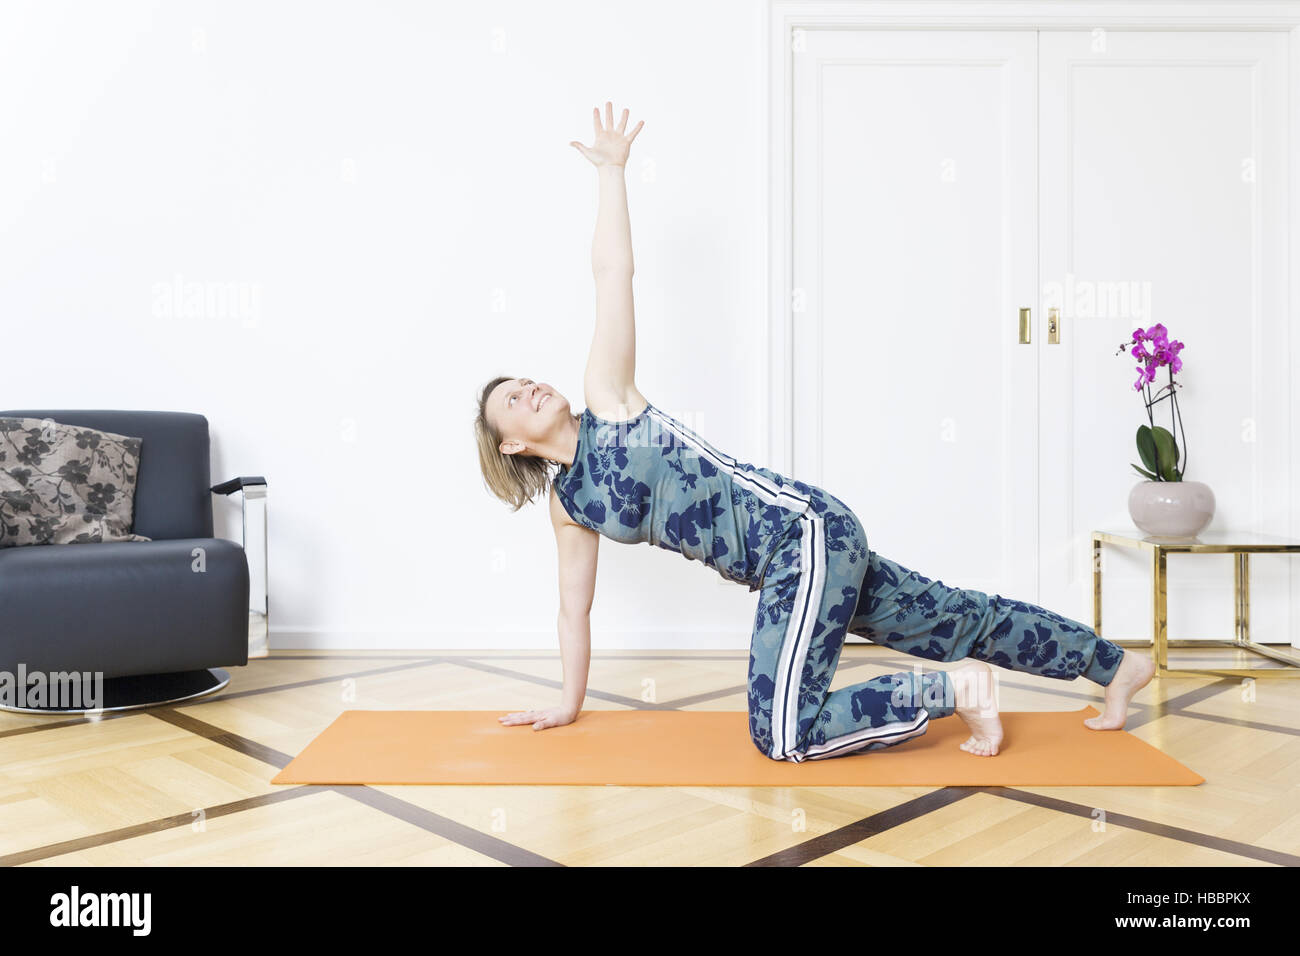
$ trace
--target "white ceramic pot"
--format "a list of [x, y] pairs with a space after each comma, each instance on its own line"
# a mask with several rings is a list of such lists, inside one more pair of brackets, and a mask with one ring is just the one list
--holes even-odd
[[1195, 536], [1207, 527], [1214, 515], [1216, 504], [1212, 490], [1203, 482], [1186, 480], [1173, 482], [1145, 480], [1138, 483], [1131, 490], [1128, 503], [1129, 513], [1136, 527], [1151, 535], [1166, 536]]

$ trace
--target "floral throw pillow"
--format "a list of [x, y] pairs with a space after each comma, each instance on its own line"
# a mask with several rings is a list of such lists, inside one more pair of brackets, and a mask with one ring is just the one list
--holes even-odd
[[0, 548], [27, 545], [153, 540], [132, 533], [133, 503], [142, 440], [45, 419], [0, 417]]

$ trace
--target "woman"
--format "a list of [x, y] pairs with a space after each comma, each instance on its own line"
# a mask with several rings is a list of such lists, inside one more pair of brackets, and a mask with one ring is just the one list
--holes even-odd
[[[1003, 737], [988, 664], [1068, 680], [1081, 674], [1106, 687], [1104, 714], [1084, 721], [1093, 730], [1122, 729], [1130, 698], [1151, 679], [1155, 663], [1099, 637], [1091, 628], [1031, 604], [973, 590], [947, 587], [869, 550], [863, 525], [844, 502], [822, 489], [731, 458], [641, 395], [634, 382], [633, 263], [624, 174], [631, 145], [644, 121], [626, 134], [628, 110], [615, 128], [610, 102], [593, 110], [594, 144], [570, 143], [597, 168], [600, 196], [592, 254], [598, 317], [584, 378], [586, 410], [575, 415], [563, 394], [529, 378], [494, 377], [482, 390], [475, 424], [483, 473], [489, 489], [516, 509], [546, 491], [559, 554], [559, 631], [565, 675], [560, 706], [499, 717], [504, 725], [530, 723], [537, 730], [576, 720], [585, 696], [589, 659], [589, 623], [600, 535], [625, 543], [647, 542], [708, 565], [724, 577], [760, 592], [749, 659], [749, 725], [753, 744], [769, 758], [799, 762], [890, 747], [925, 733], [930, 719], [957, 714], [971, 730], [961, 749], [979, 756], [997, 755]], [[953, 670], [893, 674], [828, 692], [847, 632], [917, 656], [942, 661], [975, 658]]]

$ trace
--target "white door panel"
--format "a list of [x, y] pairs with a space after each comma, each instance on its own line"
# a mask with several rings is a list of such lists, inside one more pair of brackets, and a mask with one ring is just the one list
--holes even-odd
[[[1178, 399], [1188, 444], [1186, 478], [1207, 482], [1216, 493], [1217, 513], [1210, 528], [1287, 532], [1268, 521], [1273, 505], [1286, 515], [1288, 451], [1285, 261], [1285, 37], [1270, 32], [1107, 32], [1102, 38], [1090, 32], [1041, 32], [1039, 48], [1039, 181], [1040, 293], [1035, 315], [1040, 387], [1040, 595], [1044, 605], [1091, 623], [1092, 591], [1089, 533], [1094, 527], [1128, 527], [1127, 496], [1137, 481], [1134, 432], [1146, 419], [1133, 358], [1113, 354], [1135, 329], [1161, 322], [1185, 344]], [[1169, 634], [1172, 639], [1229, 638], [1232, 633], [1231, 559], [1226, 556], [1173, 556], [1169, 562]], [[1122, 639], [1150, 637], [1150, 569], [1143, 556], [1106, 547], [1103, 634]], [[1252, 637], [1284, 642], [1290, 633], [1287, 557], [1252, 559]], [[1060, 344], [1047, 344], [1045, 320], [1051, 304], [1060, 307]], [[1156, 405], [1156, 423], [1171, 427], [1169, 401]]]
[[1037, 453], [1035, 357], [1032, 346], [1017, 344], [1017, 311], [1036, 299], [1035, 136], [1035, 35], [1031, 32], [810, 31], [793, 62], [793, 474], [843, 498], [863, 520], [871, 549], [944, 582], [1032, 599], [1036, 585]]
[[[1136, 327], [1162, 322], [1185, 344], [1179, 397], [1188, 444], [1187, 477], [1210, 483], [1219, 501], [1213, 528], [1286, 533], [1291, 479], [1287, 288], [1287, 39], [1271, 32], [862, 30], [806, 30], [793, 62], [791, 221], [792, 473], [842, 497], [862, 518], [872, 549], [945, 582], [1032, 600], [1082, 621], [1091, 622], [1091, 529], [1126, 526], [1136, 426], [1145, 420], [1132, 358], [1113, 354]], [[1170, 637], [1225, 638], [1232, 631], [1231, 558], [1176, 555], [1169, 560]], [[1150, 630], [1149, 565], [1139, 554], [1106, 548], [1104, 632], [1113, 638], [1148, 638]], [[1252, 633], [1260, 641], [1296, 641], [1291, 558], [1252, 559]], [[1032, 343], [1017, 341], [1017, 311], [1033, 306]], [[1048, 343], [1047, 309], [1059, 308], [1060, 342]]]

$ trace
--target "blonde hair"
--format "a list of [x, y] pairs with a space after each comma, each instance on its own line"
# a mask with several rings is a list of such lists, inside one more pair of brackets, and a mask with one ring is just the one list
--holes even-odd
[[[486, 383], [478, 399], [478, 410], [474, 423], [474, 428], [481, 470], [485, 485], [491, 493], [517, 511], [540, 495], [546, 496], [554, 475], [550, 466], [561, 464], [526, 452], [505, 455], [499, 447], [504, 438], [488, 419], [487, 404], [492, 393], [500, 383], [515, 380], [513, 376], [497, 376]], [[576, 421], [580, 415], [571, 415]]]

